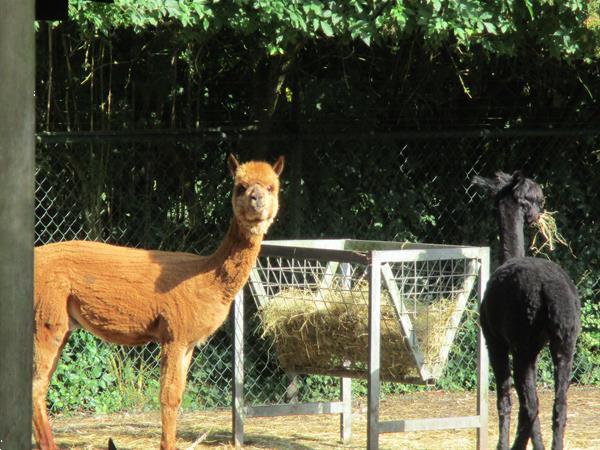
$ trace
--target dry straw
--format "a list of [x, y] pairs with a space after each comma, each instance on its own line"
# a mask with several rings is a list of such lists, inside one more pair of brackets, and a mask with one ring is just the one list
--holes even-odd
[[[135, 450], [156, 449], [160, 438], [160, 412], [129, 413], [121, 411], [115, 414], [105, 415], [60, 414], [52, 417], [57, 443], [61, 449], [106, 449], [108, 436], [112, 436], [119, 450]], [[308, 415], [301, 418], [303, 427], [299, 427], [297, 418], [286, 416], [253, 419], [247, 426], [247, 442], [244, 446], [244, 450], [263, 450], [269, 448], [285, 450], [311, 449], [316, 450], [329, 450], [342, 447], [335, 444], [339, 436], [339, 418], [334, 415]], [[423, 417], [423, 410], [431, 417], [467, 416], [473, 414], [473, 405], [477, 397], [477, 391], [444, 392], [434, 391], [387, 395], [381, 403], [380, 417], [384, 420], [402, 418], [409, 419]], [[598, 387], [573, 385], [569, 390], [569, 424], [566, 439], [570, 449], [600, 449], [600, 438], [597, 433], [600, 427], [600, 391]], [[206, 439], [198, 445], [196, 449], [231, 450], [235, 448], [231, 441], [231, 409], [210, 409], [200, 411], [184, 411], [178, 423], [178, 447], [183, 448], [191, 445], [201, 429], [210, 431]], [[439, 430], [414, 433], [402, 433], [382, 434], [379, 438], [380, 448], [421, 448], [432, 449], [439, 448], [458, 449], [473, 448], [475, 444], [475, 432], [464, 430]], [[552, 405], [555, 391], [549, 389], [539, 389], [539, 403], [540, 425], [544, 436], [552, 436]], [[364, 450], [366, 439], [367, 421], [359, 419], [353, 422], [351, 442], [342, 448], [346, 450]], [[489, 422], [489, 442], [497, 442], [498, 436], [496, 408], [491, 408]], [[363, 400], [356, 399], [353, 406], [354, 418], [361, 414]], [[490, 394], [490, 404], [495, 404], [495, 393]]]
[[[539, 217], [538, 221], [533, 224], [537, 230], [533, 238], [530, 248], [536, 255], [542, 253], [546, 247], [549, 251], [554, 251], [558, 243], [571, 249], [569, 245], [562, 234], [558, 230], [554, 216], [555, 212], [544, 211]], [[538, 245], [538, 236], [541, 236], [540, 243]]]
[[[368, 358], [368, 283], [359, 281], [352, 289], [337, 288], [318, 290], [284, 288], [263, 305], [259, 311], [264, 328], [263, 336], [273, 339], [280, 363], [286, 371], [294, 373], [316, 373], [365, 377]], [[416, 333], [419, 348], [428, 368], [440, 363], [440, 353], [451, 318], [456, 308], [456, 300], [442, 298], [426, 303], [412, 298], [403, 300], [407, 310], [404, 312], [411, 321]], [[382, 290], [381, 325], [381, 378], [385, 380], [416, 382], [420, 377], [412, 353], [404, 336], [396, 313], [393, 308], [390, 295], [386, 290]]]

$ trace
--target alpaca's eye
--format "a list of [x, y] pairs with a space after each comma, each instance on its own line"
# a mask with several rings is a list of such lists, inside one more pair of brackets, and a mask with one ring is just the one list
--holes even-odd
[[241, 195], [246, 191], [247, 187], [243, 185], [238, 185], [235, 190], [236, 194], [237, 195]]

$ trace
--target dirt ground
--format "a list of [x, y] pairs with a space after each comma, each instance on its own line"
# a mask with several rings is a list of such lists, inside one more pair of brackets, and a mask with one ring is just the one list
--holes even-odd
[[[339, 442], [339, 415], [304, 416], [269, 418], [249, 418], [245, 423], [245, 449], [285, 449], [296, 450], [363, 449], [366, 444], [366, 399], [354, 401], [353, 408], [352, 440], [346, 447]], [[140, 450], [158, 448], [161, 433], [159, 412], [146, 413], [124, 413], [108, 415], [66, 415], [54, 417], [53, 426], [57, 442], [61, 449], [105, 449], [109, 435], [113, 438], [119, 450], [131, 449]], [[400, 395], [381, 401], [381, 420], [392, 420], [425, 417], [446, 417], [454, 415], [475, 415], [475, 393], [448, 393], [437, 391]], [[600, 388], [572, 387], [569, 392], [569, 406], [565, 448], [570, 450], [583, 449], [600, 449]], [[178, 445], [180, 449], [197, 448], [231, 449], [231, 410], [213, 410], [181, 414], [178, 421]], [[429, 449], [462, 449], [475, 448], [475, 430], [446, 431], [385, 434], [380, 436], [380, 449], [408, 449], [412, 450]], [[540, 390], [542, 432], [547, 446], [551, 443], [551, 421], [553, 394], [552, 390]], [[498, 434], [494, 394], [490, 396], [489, 448], [495, 448]], [[517, 405], [516, 395], [513, 395], [512, 438], [514, 434]], [[207, 433], [203, 441], [193, 446], [195, 440]]]

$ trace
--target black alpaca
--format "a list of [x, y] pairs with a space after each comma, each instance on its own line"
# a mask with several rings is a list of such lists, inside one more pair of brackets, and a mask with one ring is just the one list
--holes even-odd
[[481, 327], [487, 343], [490, 361], [496, 380], [499, 433], [498, 450], [509, 448], [510, 412], [511, 408], [509, 354], [512, 355], [514, 380], [520, 404], [516, 437], [512, 449], [525, 449], [530, 437], [535, 450], [544, 449], [541, 434], [538, 413], [539, 404], [536, 389], [536, 366], [538, 355], [544, 346], [549, 343], [554, 367], [555, 395], [552, 426], [553, 430], [552, 450], [562, 449], [567, 410], [567, 392], [569, 385], [575, 344], [580, 330], [580, 303], [575, 286], [564, 270], [556, 264], [545, 259], [524, 257], [523, 224], [530, 225], [538, 220], [543, 208], [544, 199], [542, 191], [538, 184], [518, 173], [510, 175], [498, 171], [492, 180], [476, 176], [472, 182], [494, 195], [498, 212], [502, 253], [502, 265], [491, 275], [480, 309]]

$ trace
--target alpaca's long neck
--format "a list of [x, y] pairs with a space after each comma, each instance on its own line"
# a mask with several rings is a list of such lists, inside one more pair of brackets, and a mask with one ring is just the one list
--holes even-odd
[[220, 246], [212, 255], [208, 257], [208, 263], [213, 269], [212, 271], [217, 287], [222, 294], [223, 301], [229, 303], [235, 295], [245, 284], [254, 265], [259, 252], [263, 238], [263, 235], [255, 235], [243, 232], [234, 218], [224, 239]]
[[500, 200], [498, 206], [500, 230], [500, 237], [502, 256], [502, 263], [506, 262], [509, 258], [521, 257], [525, 256], [523, 227], [524, 223], [523, 215], [515, 201], [510, 198], [505, 200]]

